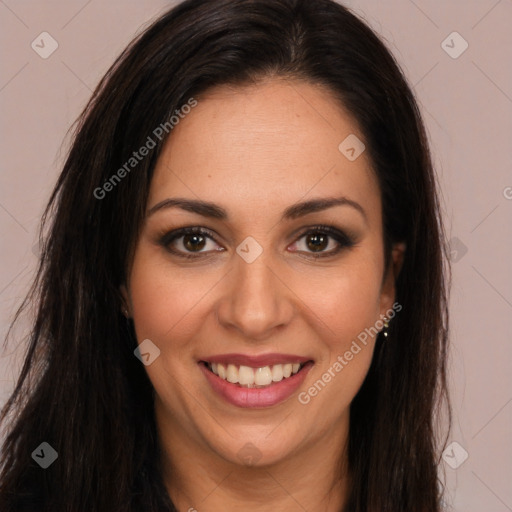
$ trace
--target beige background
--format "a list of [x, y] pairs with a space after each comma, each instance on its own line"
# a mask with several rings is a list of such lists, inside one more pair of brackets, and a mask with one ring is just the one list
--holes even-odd
[[[451, 447], [442, 463], [450, 492], [447, 500], [457, 512], [512, 512], [512, 321], [512, 162], [512, 0], [392, 0], [354, 0], [346, 2], [385, 38], [401, 64], [420, 101], [428, 129], [443, 190], [448, 231], [453, 245], [453, 284], [451, 304], [452, 337], [451, 386], [455, 417], [450, 442], [455, 441], [462, 447]], [[35, 236], [40, 215], [63, 162], [67, 145], [61, 145], [68, 129], [83, 107], [96, 83], [122, 49], [142, 27], [173, 3], [161, 0], [131, 1], [59, 1], [0, 0], [0, 42], [1, 62], [0, 87], [1, 130], [0, 215], [0, 336], [3, 340], [12, 315], [26, 291], [36, 264]], [[0, 357], [0, 403], [4, 403], [13, 385], [23, 354], [22, 329]], [[45, 30], [58, 42], [58, 48], [48, 59], [42, 59], [30, 45]], [[470, 46], [457, 58], [450, 57], [441, 44], [455, 30]], [[452, 53], [463, 48], [463, 40], [450, 36], [446, 41]], [[470, 455], [456, 470], [449, 466], [461, 461], [462, 449]]]

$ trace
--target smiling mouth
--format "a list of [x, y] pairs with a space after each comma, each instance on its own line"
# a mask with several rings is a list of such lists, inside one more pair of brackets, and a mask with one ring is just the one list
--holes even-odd
[[310, 362], [302, 363], [294, 363], [278, 364], [256, 368], [242, 365], [214, 363], [200, 361], [206, 368], [220, 378], [235, 385], [245, 388], [265, 388], [294, 376], [302, 370], [304, 366]]

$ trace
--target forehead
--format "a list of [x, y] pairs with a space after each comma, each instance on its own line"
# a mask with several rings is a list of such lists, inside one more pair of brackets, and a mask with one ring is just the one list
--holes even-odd
[[211, 89], [197, 98], [198, 104], [175, 125], [157, 163], [150, 191], [148, 206], [172, 196], [198, 198], [218, 203], [232, 209], [265, 205], [288, 205], [303, 198], [343, 195], [367, 205], [368, 209], [380, 210], [380, 195], [377, 182], [366, 151], [352, 162], [339, 149], [340, 144], [349, 136], [365, 140], [356, 122], [326, 88], [299, 81], [271, 80], [264, 83], [244, 87], [222, 86]]

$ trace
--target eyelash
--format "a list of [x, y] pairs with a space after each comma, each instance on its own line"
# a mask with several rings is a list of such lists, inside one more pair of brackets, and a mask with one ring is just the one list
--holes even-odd
[[[336, 228], [324, 225], [316, 225], [309, 228], [298, 236], [297, 241], [308, 235], [315, 234], [320, 234], [327, 235], [338, 243], [338, 248], [325, 252], [318, 253], [310, 252], [308, 257], [315, 259], [330, 257], [337, 255], [342, 249], [351, 247], [355, 245], [355, 240], [350, 236]], [[169, 248], [173, 241], [187, 235], [201, 235], [210, 239], [217, 243], [213, 233], [205, 228], [197, 227], [184, 227], [164, 234], [159, 240], [159, 244], [165, 248], [169, 252], [181, 258], [190, 259], [197, 259], [203, 257], [204, 252], [190, 253], [186, 253]]]

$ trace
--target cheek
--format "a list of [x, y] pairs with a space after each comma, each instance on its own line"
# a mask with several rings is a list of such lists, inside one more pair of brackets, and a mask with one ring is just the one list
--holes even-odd
[[330, 424], [342, 417], [360, 388], [367, 374], [372, 361], [373, 351], [378, 333], [374, 326], [379, 318], [380, 273], [378, 264], [351, 268], [350, 272], [340, 273], [336, 278], [331, 275], [329, 280], [321, 281], [316, 280], [315, 291], [303, 292], [307, 300], [307, 306], [313, 313], [309, 316], [311, 330], [317, 334], [317, 365], [308, 383], [298, 396], [299, 403], [310, 408], [309, 412], [316, 417], [319, 427], [328, 428]]
[[382, 277], [381, 262], [360, 252], [356, 257], [350, 259], [335, 272], [331, 270], [323, 275], [317, 273], [311, 279], [301, 280], [300, 296], [304, 298], [306, 306], [302, 311], [311, 311], [308, 317], [310, 332], [315, 333], [316, 341], [317, 368], [311, 378], [311, 386], [304, 390], [303, 404], [317, 396], [314, 407], [322, 408], [326, 403], [336, 404], [324, 418], [327, 422], [340, 415], [350, 403], [360, 388], [371, 364], [375, 343], [378, 333], [375, 326], [380, 314], [380, 285]]
[[339, 344], [348, 337], [355, 336], [365, 328], [373, 325], [379, 317], [381, 270], [379, 264], [362, 264], [342, 267], [338, 270], [321, 273], [317, 272], [311, 274], [311, 278], [298, 280], [295, 288], [309, 310], [315, 314], [310, 317], [319, 325], [323, 325], [325, 331], [334, 337], [333, 343]]
[[168, 264], [151, 257], [141, 250], [134, 262], [131, 273], [130, 288], [134, 320], [138, 339], [142, 340], [146, 338], [152, 339], [162, 348], [168, 346], [168, 340], [172, 339], [174, 348], [179, 348], [179, 340], [184, 338], [188, 334], [183, 330], [188, 330], [193, 325], [201, 325], [197, 315], [203, 315], [202, 308], [205, 302], [205, 294], [213, 288], [217, 279], [205, 272], [201, 276], [197, 271], [170, 269]]

